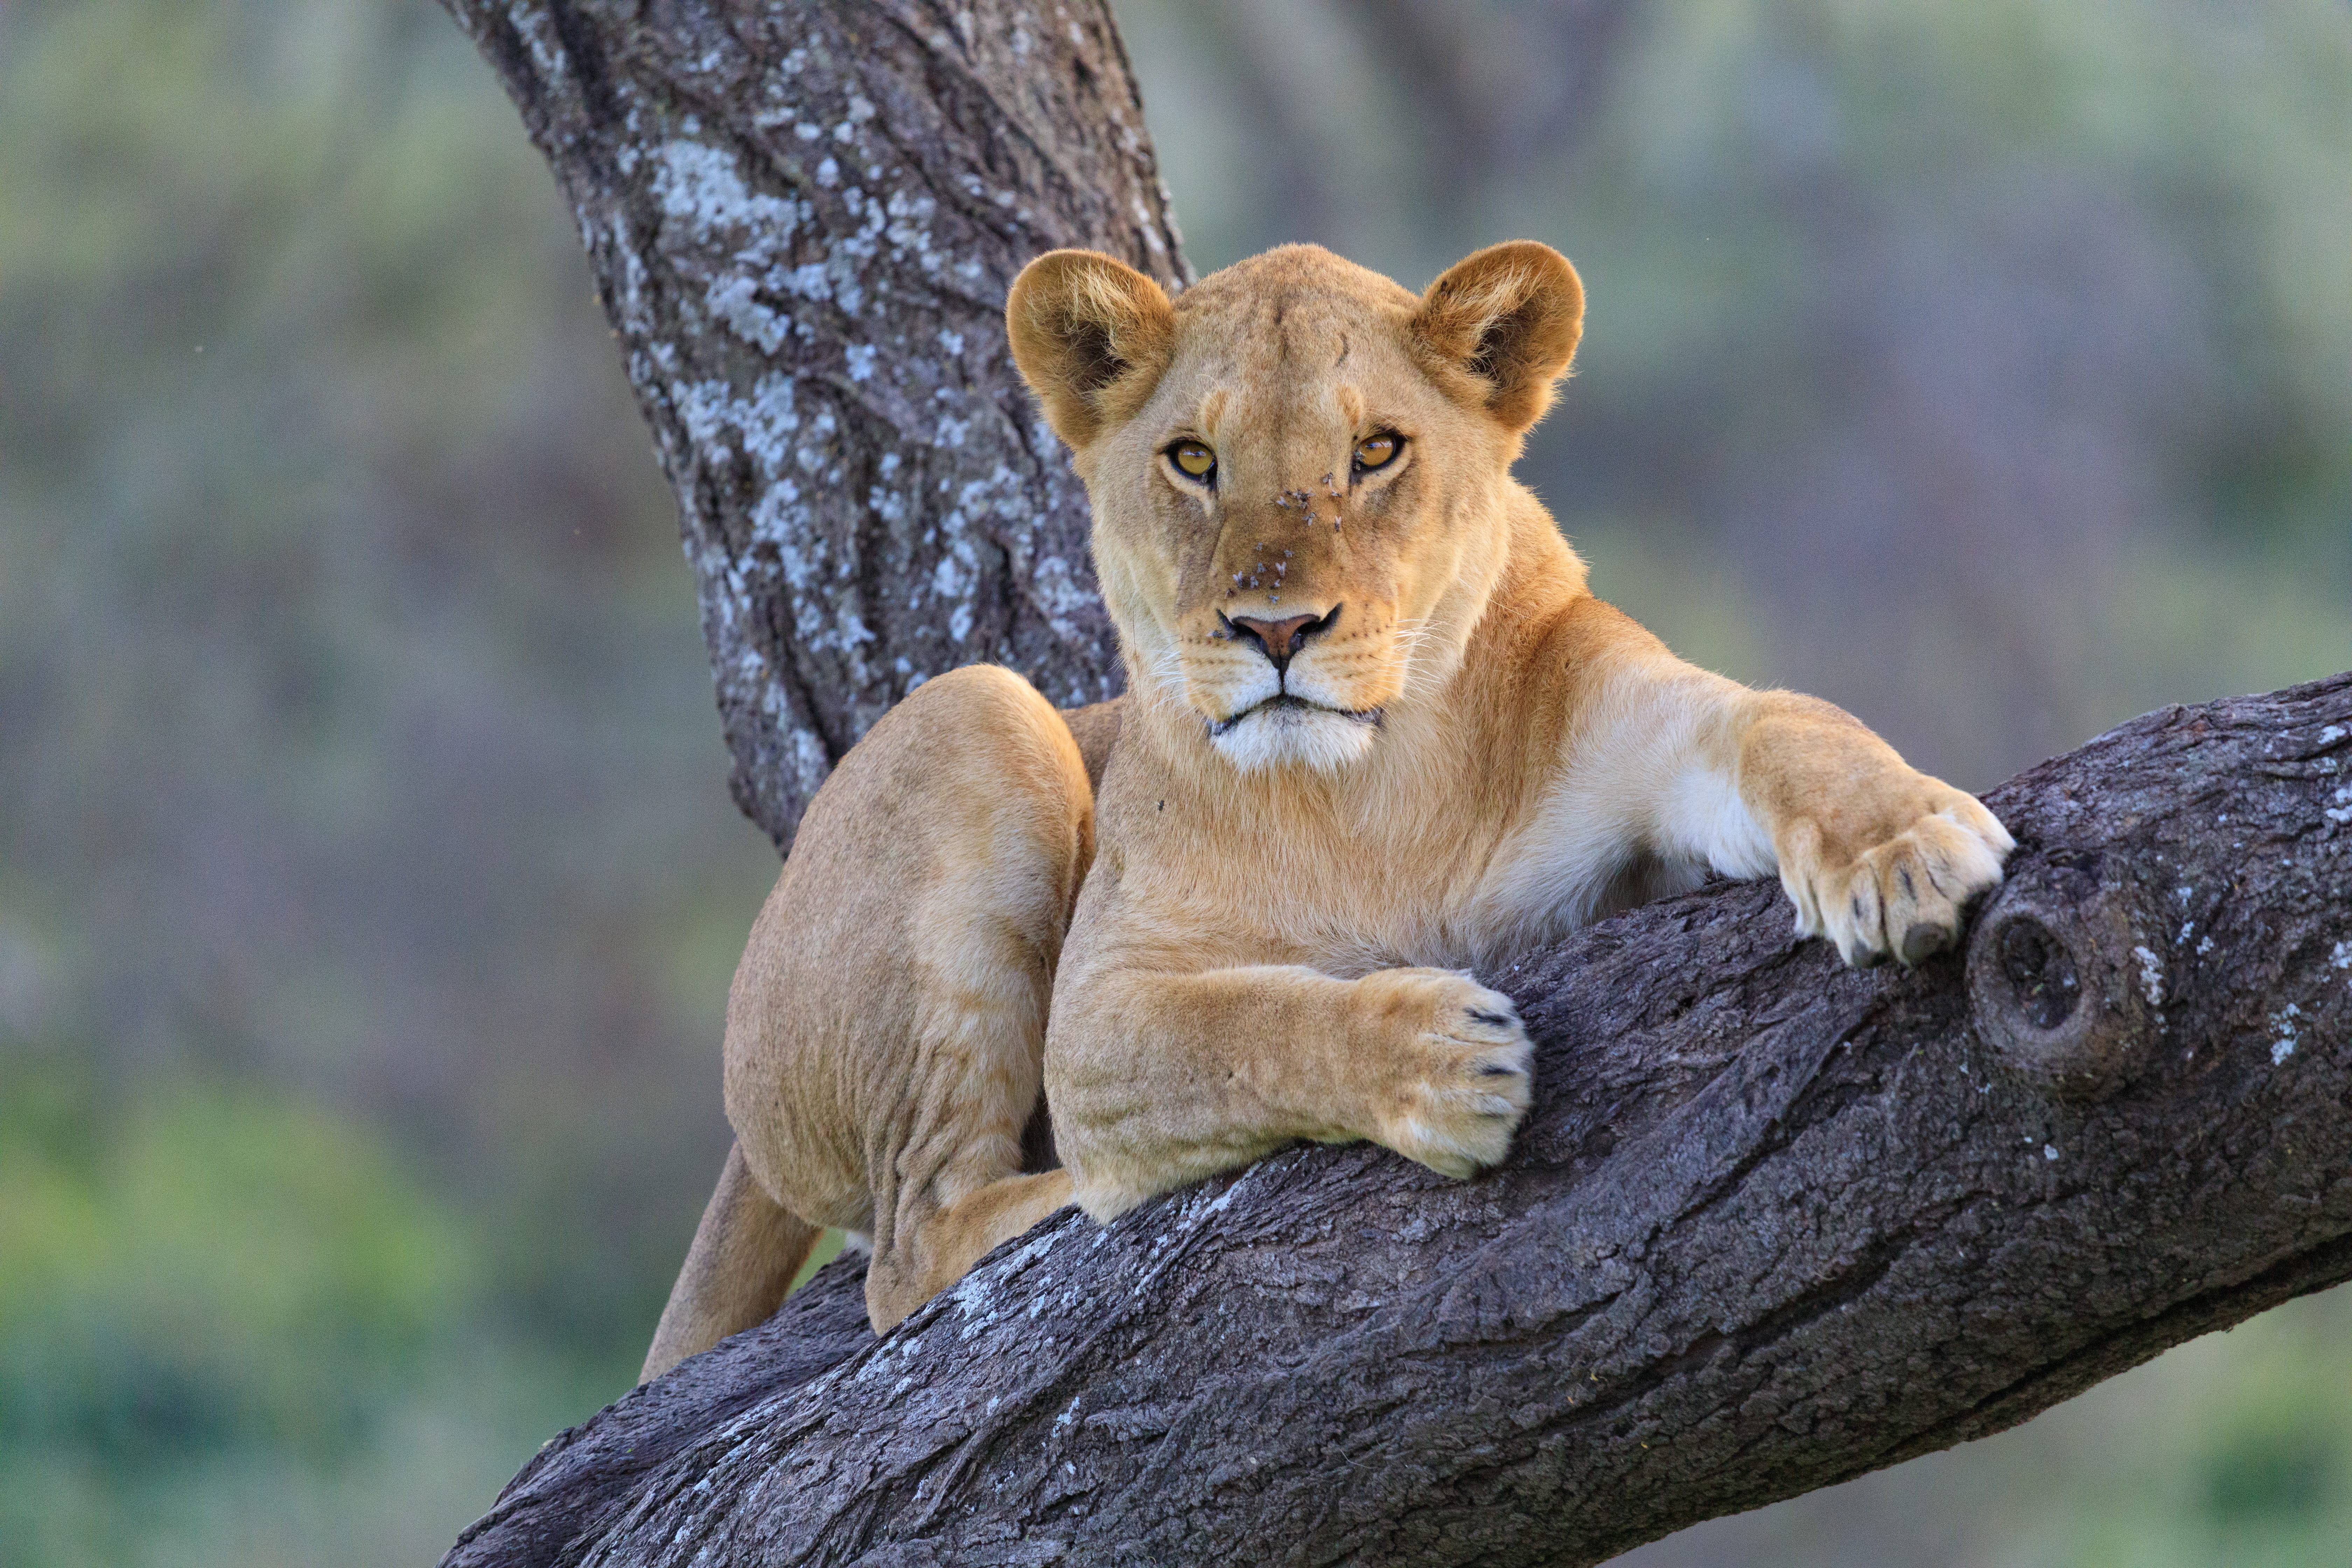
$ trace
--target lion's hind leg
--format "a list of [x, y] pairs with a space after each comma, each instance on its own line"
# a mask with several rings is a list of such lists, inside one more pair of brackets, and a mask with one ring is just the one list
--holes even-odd
[[1055, 736], [999, 731], [990, 744], [1009, 750], [991, 762], [986, 776], [1020, 782], [1016, 790], [999, 783], [992, 798], [951, 802], [966, 830], [939, 847], [907, 927], [902, 963], [913, 1002], [898, 1148], [890, 1160], [874, 1163], [874, 1257], [866, 1277], [869, 1317], [881, 1332], [968, 1271], [981, 1257], [1070, 1200], [1066, 1173], [1023, 1173], [1023, 1133], [1040, 1100], [1045, 1019], [1058, 953], [1084, 854], [1092, 800], [1072, 747], [1045, 780], [1024, 752]]
[[878, 1247], [866, 1279], [869, 1319], [877, 1332], [885, 1332], [929, 1299], [958, 1281], [1000, 1243], [1022, 1235], [1073, 1199], [1068, 1172], [1055, 1171], [996, 1178], [949, 1203], [909, 1216], [910, 1223], [900, 1226], [898, 1244], [887, 1254]]
[[756, 924], [730, 1001], [727, 1109], [751, 1173], [792, 1212], [871, 1237], [866, 1300], [878, 1332], [961, 1275], [982, 1253], [1066, 1200], [1066, 1181], [1023, 1179], [1023, 1131], [1041, 1102], [1045, 1016], [1072, 905], [1093, 855], [1093, 795], [1082, 751], [1063, 718], [1018, 675], [983, 665], [951, 671], [922, 685], [856, 745], [811, 805], [776, 890]]

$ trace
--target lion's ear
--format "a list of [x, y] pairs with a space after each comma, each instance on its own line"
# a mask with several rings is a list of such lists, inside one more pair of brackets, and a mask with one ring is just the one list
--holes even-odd
[[1006, 300], [1008, 334], [1017, 368], [1039, 398], [1055, 430], [1073, 449], [1084, 447], [1109, 425], [1131, 415], [1157, 384], [1173, 351], [1174, 314], [1169, 297], [1157, 282], [1112, 258], [1086, 250], [1064, 249], [1037, 257], [1017, 277]]
[[1583, 304], [1581, 283], [1567, 258], [1538, 241], [1511, 241], [1477, 251], [1451, 268], [1430, 286], [1412, 323], [1417, 345], [1427, 358], [1483, 381], [1486, 411], [1516, 434], [1532, 426], [1549, 407], [1554, 384], [1567, 369], [1580, 339]]

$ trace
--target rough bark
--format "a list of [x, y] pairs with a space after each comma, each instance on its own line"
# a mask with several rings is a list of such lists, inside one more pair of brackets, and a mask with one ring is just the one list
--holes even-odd
[[2008, 1426], [2175, 1343], [2352, 1274], [2352, 674], [2275, 694], [2151, 714], [2018, 778], [1988, 797], [2021, 840], [2008, 881], [1977, 915], [1966, 950], [1913, 971], [1844, 972], [1822, 942], [1796, 942], [1777, 886], [1729, 883], [1613, 918], [1500, 974], [1538, 1039], [1537, 1106], [1504, 1170], [1454, 1184], [1377, 1148], [1300, 1148], [1145, 1205], [1105, 1229], [1066, 1210], [877, 1342], [861, 1332], [855, 1267], [836, 1264], [771, 1321], [637, 1392], [547, 1449], [448, 1558], [451, 1563], [1591, 1563], [1704, 1519], [1767, 1503]]
[[1103, 0], [444, 0], [497, 69], [572, 205], [601, 294], [680, 506], [687, 552], [697, 576], [739, 805], [784, 847], [809, 796], [863, 730], [922, 678], [978, 659], [1012, 664], [1066, 706], [1117, 694], [1119, 663], [1086, 551], [1087, 503], [1054, 437], [1034, 413], [1005, 348], [1001, 309], [1012, 278], [1035, 253], [1062, 245], [1101, 248], [1176, 287], [1189, 279], [1118, 37]]
[[[1968, 951], [1913, 973], [1846, 973], [1821, 944], [1792, 942], [1776, 889], [1729, 885], [1616, 918], [1500, 975], [1539, 1038], [1538, 1105], [1503, 1172], [1455, 1185], [1376, 1149], [1297, 1149], [1097, 1226], [1066, 1212], [877, 1342], [866, 1333], [856, 1266], [837, 1263], [776, 1315], [549, 1445], [448, 1558], [469, 1563], [1591, 1563], [1702, 1519], [1777, 1500], [2010, 1425], [2180, 1340], [2352, 1275], [2352, 675], [2286, 693], [2153, 715], [2021, 777], [1991, 798], [2022, 841], [2010, 881], [1979, 915]], [[1175, 285], [1185, 271], [1118, 38], [1100, 0], [445, 1], [499, 70], [569, 198], [682, 511], [743, 807], [782, 844], [832, 761], [918, 678], [979, 658], [1011, 662], [1065, 703], [1114, 691], [1116, 655], [1085, 556], [1083, 497], [1011, 371], [997, 311], [1021, 262], [1055, 244], [1104, 247]]]

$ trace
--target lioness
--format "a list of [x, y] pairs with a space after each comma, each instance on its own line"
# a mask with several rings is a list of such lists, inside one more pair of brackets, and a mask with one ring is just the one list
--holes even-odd
[[[1097, 1218], [1297, 1139], [1370, 1139], [1456, 1177], [1499, 1162], [1529, 1100], [1529, 1042], [1507, 998], [1470, 977], [1614, 910], [1721, 875], [1781, 877], [1801, 934], [1827, 936], [1851, 964], [1917, 960], [1958, 938], [1967, 900], [1999, 881], [2011, 837], [1975, 798], [1912, 769], [1858, 721], [1812, 698], [1750, 689], [1691, 667], [1587, 589], [1584, 565], [1510, 468], [1580, 340], [1582, 287], [1556, 251], [1523, 241], [1473, 254], [1419, 296], [1315, 247], [1286, 247], [1218, 272], [1175, 299], [1108, 257], [1062, 250], [1031, 263], [1007, 302], [1013, 354], [1089, 490], [1095, 558], [1129, 679], [1124, 701], [1063, 716], [1011, 672], [976, 666], [927, 683], [874, 728], [817, 795], [733, 983], [726, 1043], [726, 1104], [738, 1138], [645, 1364], [647, 1377], [772, 1312], [823, 1225], [870, 1234], [869, 1317], [879, 1332], [952, 1281], [993, 1246], [1071, 1200]], [[1063, 1169], [1023, 1175], [1021, 1141], [1042, 1085]]]

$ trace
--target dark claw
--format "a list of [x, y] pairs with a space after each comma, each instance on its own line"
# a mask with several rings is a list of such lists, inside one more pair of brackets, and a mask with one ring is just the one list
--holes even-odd
[[1471, 1018], [1492, 1026], [1507, 1026], [1513, 1020], [1506, 1015], [1481, 1009], [1470, 1009], [1468, 1015]]
[[1906, 965], [1914, 966], [1949, 944], [1950, 934], [1940, 926], [1923, 922], [1913, 925], [1906, 930], [1901, 941], [1901, 957]]
[[1520, 1076], [1517, 1068], [1492, 1063], [1484, 1065], [1479, 1068], [1480, 1076], [1490, 1077], [1508, 1077]]

